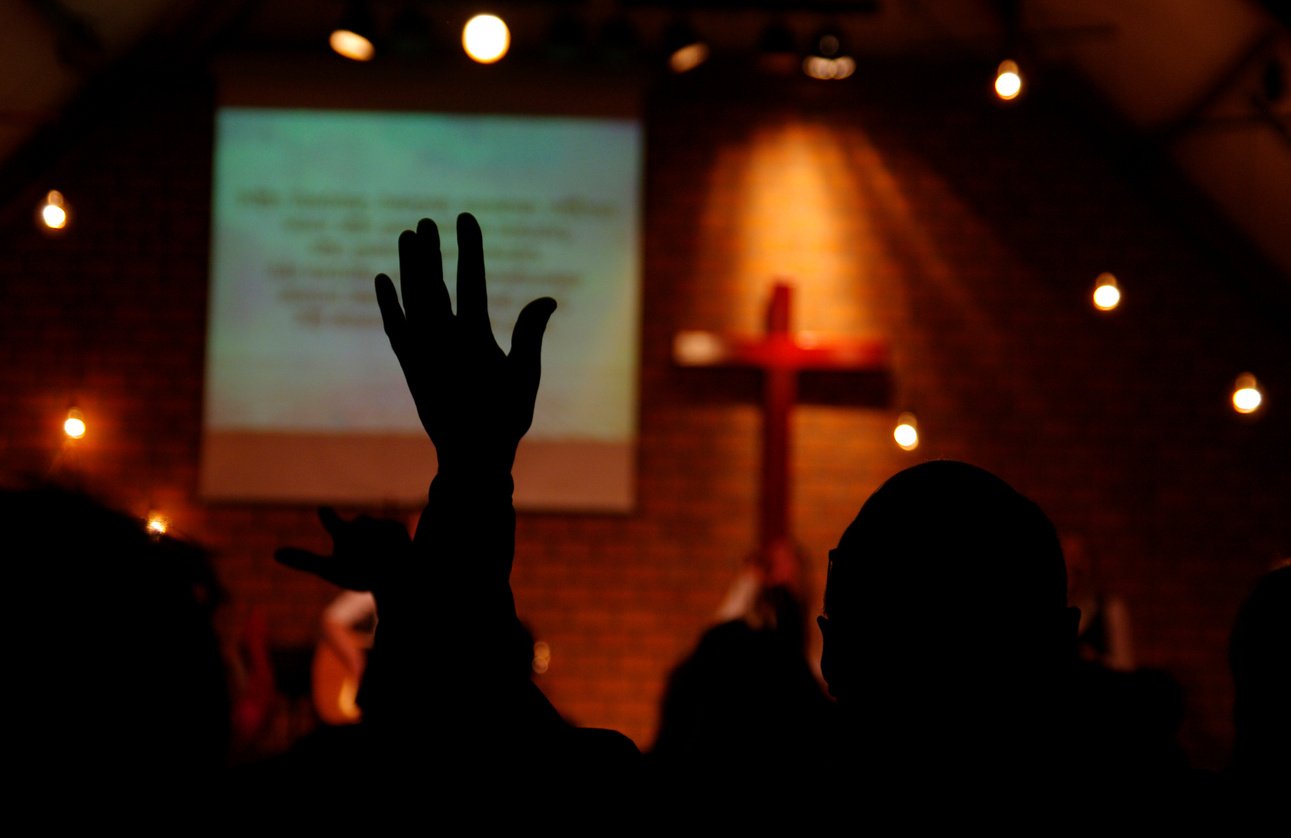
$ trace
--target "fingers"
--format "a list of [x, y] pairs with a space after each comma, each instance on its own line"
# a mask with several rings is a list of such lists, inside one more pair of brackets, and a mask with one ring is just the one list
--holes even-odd
[[470, 333], [485, 333], [491, 335], [491, 327], [488, 313], [482, 235], [478, 222], [470, 213], [461, 213], [457, 220], [458, 262], [457, 285], [457, 312], [459, 320]]
[[549, 319], [557, 307], [556, 301], [548, 296], [530, 302], [521, 311], [514, 326], [509, 357], [517, 364], [535, 366], [535, 373], [540, 359], [542, 342]]
[[287, 547], [276, 550], [274, 554], [275, 560], [288, 567], [308, 572], [341, 587], [350, 588], [354, 581], [351, 574], [346, 572], [334, 558], [317, 554], [303, 549]]
[[378, 274], [375, 279], [375, 291], [384, 329], [392, 349], [402, 365], [406, 355], [405, 350], [407, 338], [407, 323], [394, 288], [392, 280], [385, 274]]
[[398, 241], [400, 264], [400, 288], [406, 319], [415, 333], [425, 328], [438, 329], [450, 319], [452, 314], [450, 299], [444, 282], [438, 229], [431, 219], [423, 219], [418, 223], [416, 232], [404, 230]]
[[318, 508], [317, 513], [320, 521], [326, 531], [334, 538], [343, 525], [343, 521], [333, 507], [324, 505]]
[[[525, 396], [524, 402], [532, 410], [533, 400], [538, 390], [541, 366], [540, 362], [542, 342], [548, 322], [557, 305], [554, 299], [546, 297], [532, 301], [526, 305], [518, 317], [513, 332], [509, 358], [515, 372], [520, 390]], [[526, 430], [532, 418], [531, 414], [524, 423]]]

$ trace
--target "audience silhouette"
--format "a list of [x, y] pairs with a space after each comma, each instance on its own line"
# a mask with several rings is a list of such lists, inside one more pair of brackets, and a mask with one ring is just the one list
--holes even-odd
[[[348, 793], [388, 814], [418, 811], [432, 799], [440, 809], [492, 806], [492, 819], [528, 820], [535, 802], [566, 794], [571, 818], [603, 812], [605, 828], [625, 824], [624, 813], [671, 822], [676, 807], [711, 794], [710, 807], [736, 798], [769, 807], [756, 791], [770, 785], [797, 806], [818, 795], [820, 814], [852, 818], [905, 811], [947, 822], [962, 817], [964, 800], [981, 810], [1018, 813], [1115, 796], [1134, 783], [1141, 792], [1195, 789], [1174, 739], [1181, 706], [1178, 686], [1158, 672], [1117, 673], [1077, 665], [1078, 610], [1068, 603], [1066, 566], [1055, 527], [1036, 504], [988, 470], [950, 459], [925, 462], [896, 473], [869, 497], [830, 553], [823, 611], [821, 671], [835, 702], [827, 702], [804, 659], [802, 604], [781, 587], [763, 590], [757, 620], [736, 620], [713, 627], [671, 677], [658, 739], [648, 764], [631, 741], [615, 731], [576, 728], [564, 720], [531, 679], [532, 637], [518, 618], [510, 583], [516, 528], [511, 471], [519, 442], [532, 424], [544, 332], [557, 304], [545, 297], [523, 307], [506, 354], [493, 338], [488, 313], [481, 229], [471, 214], [458, 216], [457, 311], [453, 310], [442, 269], [438, 228], [428, 219], [399, 238], [400, 293], [386, 274], [375, 278], [381, 319], [439, 463], [414, 535], [399, 521], [319, 510], [333, 547], [328, 555], [283, 547], [276, 559], [349, 590], [371, 592], [380, 617], [359, 692], [362, 722], [304, 742], [280, 760], [240, 768], [222, 788], [254, 805], [272, 795], [284, 812], [344, 779]], [[20, 720], [12, 754], [32, 781], [112, 779], [123, 753], [130, 753], [139, 794], [214, 780], [229, 755], [231, 710], [224, 667], [210, 616], [222, 594], [203, 552], [173, 539], [147, 536], [140, 523], [74, 492], [40, 488], [0, 493], [6, 532], [39, 532], [43, 546], [10, 569], [25, 597], [14, 610], [17, 628], [39, 627], [37, 642], [18, 647]], [[1236, 741], [1227, 788], [1265, 802], [1286, 791], [1291, 749], [1291, 566], [1263, 578], [1241, 611], [1232, 635]], [[104, 688], [117, 677], [133, 682], [129, 691]]]
[[203, 549], [169, 536], [149, 536], [143, 522], [84, 494], [48, 485], [0, 490], [0, 526], [9, 538], [5, 577], [14, 592], [5, 610], [14, 680], [7, 705], [11, 713], [4, 754], [14, 771], [6, 781], [19, 807], [75, 791], [74, 806], [57, 817], [78, 820], [103, 803], [149, 811], [158, 797], [174, 800], [209, 789], [224, 770], [231, 740], [231, 707], [224, 659], [212, 620], [223, 594]]
[[1261, 578], [1240, 610], [1231, 635], [1230, 662], [1234, 684], [1234, 721], [1235, 739], [1231, 766], [1235, 782], [1260, 794], [1278, 789], [1284, 798], [1291, 785], [1291, 565], [1284, 565]]

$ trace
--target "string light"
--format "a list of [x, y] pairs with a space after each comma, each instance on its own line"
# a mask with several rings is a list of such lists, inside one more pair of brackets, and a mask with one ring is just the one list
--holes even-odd
[[1121, 298], [1121, 294], [1117, 280], [1113, 274], [1105, 272], [1097, 277], [1092, 297], [1094, 306], [1101, 311], [1111, 311], [1119, 305]]
[[1263, 396], [1256, 378], [1249, 372], [1238, 376], [1235, 382], [1231, 399], [1234, 410], [1242, 414], [1251, 414], [1258, 410], [1263, 402]]
[[913, 413], [906, 412], [901, 414], [893, 431], [893, 437], [896, 443], [902, 450], [911, 451], [917, 448], [919, 444], [919, 435], [917, 421]]
[[1010, 59], [1000, 62], [994, 84], [996, 95], [1002, 100], [1008, 101], [1014, 99], [1020, 94], [1023, 84], [1018, 64]]
[[482, 64], [489, 64], [497, 62], [506, 55], [510, 44], [510, 34], [507, 25], [500, 17], [490, 14], [481, 14], [473, 17], [464, 26], [462, 34], [462, 44], [467, 55], [473, 60]]

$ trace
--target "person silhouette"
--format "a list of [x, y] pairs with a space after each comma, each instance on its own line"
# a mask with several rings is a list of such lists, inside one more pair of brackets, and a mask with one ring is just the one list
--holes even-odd
[[1064, 680], [1074, 659], [1079, 612], [1067, 604], [1065, 565], [1055, 529], [1039, 507], [989, 471], [962, 462], [939, 459], [900, 471], [871, 495], [829, 556], [823, 614], [817, 619], [823, 636], [822, 673], [839, 707], [840, 728], [834, 767], [845, 774], [862, 766], [879, 769], [895, 789], [911, 788], [930, 778], [951, 778], [962, 789], [1066, 771]]
[[[376, 295], [388, 339], [402, 369], [421, 421], [437, 452], [438, 468], [413, 537], [400, 522], [364, 516], [347, 521], [331, 513], [322, 518], [334, 544], [330, 556], [284, 547], [275, 554], [282, 564], [311, 572], [350, 591], [371, 591], [380, 615], [357, 698], [363, 716], [344, 761], [371, 766], [370, 792], [386, 795], [408, 783], [407, 764], [451, 767], [443, 782], [467, 790], [472, 801], [486, 788], [503, 795], [536, 784], [579, 781], [620, 787], [641, 757], [634, 743], [618, 732], [575, 728], [561, 717], [520, 665], [528, 633], [517, 616], [509, 580], [515, 545], [512, 468], [518, 444], [531, 425], [539, 381], [541, 343], [556, 301], [543, 297], [524, 306], [514, 326], [510, 353], [503, 353], [492, 334], [487, 305], [482, 234], [473, 215], [458, 216], [457, 309], [455, 313], [443, 277], [438, 227], [427, 218], [399, 237], [400, 292], [385, 273], [376, 277]], [[394, 802], [414, 803], [415, 789]]]
[[1291, 703], [1291, 564], [1286, 564], [1264, 575], [1257, 583], [1240, 609], [1231, 634], [1229, 656], [1234, 685], [1234, 744], [1231, 765], [1233, 780], [1245, 791], [1260, 794], [1279, 788], [1285, 792], [1291, 782]]

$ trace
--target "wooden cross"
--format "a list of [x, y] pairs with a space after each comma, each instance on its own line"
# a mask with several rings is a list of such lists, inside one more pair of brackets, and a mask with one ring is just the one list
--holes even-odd
[[727, 335], [701, 331], [682, 331], [674, 339], [674, 363], [689, 368], [747, 368], [762, 372], [763, 406], [762, 461], [760, 495], [758, 563], [767, 583], [797, 585], [797, 556], [790, 537], [790, 443], [792, 407], [797, 399], [799, 373], [812, 372], [887, 374], [886, 347], [874, 339], [840, 338], [823, 339], [807, 335], [796, 336], [790, 331], [791, 285], [779, 280], [773, 288], [763, 335]]

